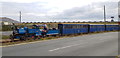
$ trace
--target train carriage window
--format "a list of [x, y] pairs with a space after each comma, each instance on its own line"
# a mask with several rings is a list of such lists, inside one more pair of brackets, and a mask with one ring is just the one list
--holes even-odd
[[73, 27], [70, 25], [66, 25], [65, 24], [64, 29], [71, 29]]
[[76, 29], [76, 25], [73, 25], [72, 28], [75, 29]]
[[72, 29], [72, 25], [69, 25], [69, 29]]
[[72, 25], [72, 29], [74, 29], [74, 25]]
[[95, 26], [93, 25], [91, 25], [91, 28], [95, 28]]
[[77, 25], [75, 25], [75, 30], [77, 27]]
[[81, 28], [81, 25], [79, 25], [79, 28]]
[[79, 27], [79, 25], [76, 25], [77, 30]]
[[83, 28], [85, 28], [85, 25], [83, 25]]
[[71, 25], [71, 29], [73, 29], [73, 25]]
[[75, 25], [75, 30], [77, 27], [77, 25]]
[[88, 26], [86, 25], [84, 25], [84, 28], [88, 28]]
[[93, 28], [97, 28], [96, 24], [95, 26], [94, 24]]
[[83, 28], [83, 25], [79, 26], [82, 28]]
[[101, 28], [101, 25], [96, 26], [99, 28]]
[[91, 26], [91, 28], [94, 28], [94, 26]]
[[97, 27], [102, 28], [101, 24], [100, 26]]
[[78, 25], [78, 28], [81, 28], [81, 25]]
[[[88, 28], [88, 25], [66, 25], [65, 24], [64, 29], [75, 29], [84, 28]], [[94, 27], [94, 26], [93, 25], [93, 27]]]
[[68, 26], [66, 25], [65, 24], [64, 29], [68, 29]]
[[102, 28], [102, 26], [99, 27]]
[[81, 25], [79, 25], [79, 28], [81, 28]]

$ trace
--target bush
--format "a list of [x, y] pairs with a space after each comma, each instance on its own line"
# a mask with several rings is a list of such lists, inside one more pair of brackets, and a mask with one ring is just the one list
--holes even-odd
[[11, 29], [12, 25], [2, 25], [2, 29], [1, 27], [0, 31], [12, 31], [12, 27]]
[[8, 35], [2, 35], [2, 39], [9, 39], [11, 37]]

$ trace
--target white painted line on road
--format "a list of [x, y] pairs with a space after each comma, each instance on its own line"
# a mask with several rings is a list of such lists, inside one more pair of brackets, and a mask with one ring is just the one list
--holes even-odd
[[50, 51], [50, 52], [58, 50], [67, 48], [80, 45], [82, 44], [75, 44], [73, 45], [66, 46], [58, 48], [56, 48], [48, 51]]

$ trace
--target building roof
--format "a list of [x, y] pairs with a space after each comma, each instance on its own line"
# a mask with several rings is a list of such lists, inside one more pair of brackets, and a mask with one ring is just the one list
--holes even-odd
[[5, 22], [17, 23], [20, 23], [18, 21], [5, 17], [0, 17], [0, 21]]

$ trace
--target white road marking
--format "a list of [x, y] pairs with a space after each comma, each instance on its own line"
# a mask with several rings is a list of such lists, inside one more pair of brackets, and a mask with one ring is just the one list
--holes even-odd
[[75, 44], [73, 45], [66, 46], [58, 48], [56, 48], [48, 51], [50, 51], [50, 52], [58, 50], [67, 48], [80, 45], [82, 44]]

